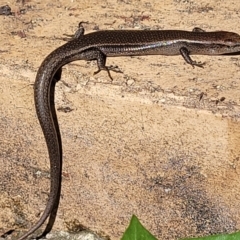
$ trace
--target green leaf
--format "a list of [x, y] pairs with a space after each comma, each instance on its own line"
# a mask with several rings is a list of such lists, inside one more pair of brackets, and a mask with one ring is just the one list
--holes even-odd
[[[131, 219], [130, 223], [123, 236], [121, 239], [122, 240], [157, 240], [148, 230], [147, 231], [134, 214]], [[185, 238], [180, 240], [240, 240], [240, 232], [234, 232], [236, 233], [229, 234], [225, 234], [208, 236], [204, 237], [196, 238]]]
[[185, 238], [181, 240], [239, 240], [240, 238], [240, 232], [236, 232], [236, 233], [229, 234], [217, 235], [210, 236], [197, 238]]
[[133, 215], [131, 219], [130, 223], [123, 236], [121, 239], [122, 240], [158, 240], [147, 230], [146, 230], [135, 215]]

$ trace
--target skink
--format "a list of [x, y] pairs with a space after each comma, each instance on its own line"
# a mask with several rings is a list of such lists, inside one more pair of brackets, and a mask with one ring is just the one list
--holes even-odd
[[47, 145], [50, 161], [50, 171], [51, 181], [49, 198], [44, 212], [39, 220], [29, 231], [19, 238], [19, 240], [25, 239], [39, 228], [51, 214], [59, 196], [61, 176], [61, 156], [60, 135], [57, 134], [57, 126], [54, 120], [53, 111], [54, 107], [50, 100], [50, 92], [56, 81], [60, 80], [61, 76], [61, 68], [66, 64], [76, 60], [97, 60], [98, 69], [95, 74], [105, 69], [111, 79], [110, 70], [117, 71], [115, 68], [106, 66], [106, 57], [132, 56], [149, 55], [181, 55], [188, 64], [199, 67], [203, 67], [203, 63], [193, 61], [190, 56], [191, 54], [206, 55], [219, 55], [240, 52], [240, 36], [233, 32], [220, 31], [216, 32], [206, 32], [196, 27], [192, 32], [176, 30], [110, 30], [94, 32], [84, 35], [84, 29], [80, 23], [79, 29], [72, 40], [58, 48], [48, 55], [41, 65], [37, 73], [34, 89], [35, 106], [37, 114]]

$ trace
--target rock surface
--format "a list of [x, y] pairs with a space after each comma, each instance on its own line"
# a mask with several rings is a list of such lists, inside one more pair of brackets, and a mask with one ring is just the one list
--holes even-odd
[[[63, 142], [63, 177], [61, 201], [53, 232], [63, 231], [78, 232], [80, 228], [90, 229], [103, 237], [108, 236], [112, 239], [120, 239], [133, 213], [159, 239], [178, 239], [183, 237], [198, 236], [224, 232], [230, 232], [240, 229], [240, 163], [239, 159], [240, 153], [240, 107], [240, 56], [193, 56], [193, 60], [207, 62], [204, 69], [193, 68], [184, 62], [181, 56], [145, 56], [135, 57], [107, 58], [107, 65], [118, 65], [124, 74], [112, 73], [113, 79], [111, 83], [105, 71], [93, 76], [97, 63], [81, 61], [71, 63], [64, 67], [61, 81], [56, 86], [56, 105]], [[37, 70], [44, 58], [53, 50], [65, 43], [64, 39], [75, 32], [79, 21], [89, 21], [85, 26], [86, 33], [107, 29], [177, 29], [190, 30], [198, 26], [208, 31], [225, 30], [240, 33], [239, 20], [240, 1], [186, 1], [168, 0], [163, 3], [158, 0], [149, 1], [113, 0], [98, 1], [50, 0], [6, 1], [0, 0], [1, 5], [10, 5], [13, 15], [0, 16], [0, 133], [0, 236], [9, 231], [15, 230], [8, 240], [20, 231], [24, 232], [35, 223], [44, 209], [49, 191], [49, 163], [46, 146], [35, 112], [33, 97], [33, 86]]]

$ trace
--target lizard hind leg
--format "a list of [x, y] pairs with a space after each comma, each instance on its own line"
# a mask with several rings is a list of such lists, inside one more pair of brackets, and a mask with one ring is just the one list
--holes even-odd
[[102, 51], [95, 47], [86, 50], [81, 53], [81, 57], [80, 58], [88, 61], [89, 60], [97, 60], [97, 62], [98, 70], [94, 72], [94, 76], [95, 75], [101, 71], [103, 70], [107, 71], [108, 75], [111, 80], [113, 80], [112, 75], [111, 77], [110, 71], [113, 71], [118, 73], [122, 73], [122, 71], [117, 68], [119, 67], [113, 66], [106, 66], [106, 56]]
[[106, 66], [99, 68], [96, 72], [95, 70], [94, 75], [98, 74], [101, 70], [103, 70], [107, 71], [108, 75], [112, 82], [113, 80], [113, 79], [110, 73], [110, 71], [112, 71], [118, 73], [124, 73], [117, 67], [119, 66], [115, 66], [109, 65], [111, 66]]
[[88, 24], [88, 22], [80, 21], [82, 22], [79, 22], [77, 31], [75, 33], [73, 39], [77, 39], [81, 37], [83, 35], [84, 35], [85, 30], [83, 26], [83, 23], [86, 24], [84, 23]]

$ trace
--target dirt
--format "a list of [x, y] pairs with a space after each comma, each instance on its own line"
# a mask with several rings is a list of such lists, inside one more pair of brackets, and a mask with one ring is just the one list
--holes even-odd
[[[136, 215], [147, 229], [159, 239], [177, 239], [185, 237], [209, 235], [219, 233], [233, 232], [240, 229], [240, 165], [239, 160], [240, 122], [240, 93], [239, 56], [191, 56], [195, 61], [207, 62], [203, 69], [190, 67], [181, 56], [145, 56], [141, 57], [130, 57], [108, 58], [107, 65], [117, 65], [123, 73], [112, 73], [112, 83], [104, 71], [94, 76], [97, 67], [95, 62], [76, 61], [63, 67], [63, 75], [56, 88], [56, 105], [63, 142], [63, 176], [61, 201], [53, 231], [79, 231], [83, 226], [103, 236], [108, 236], [112, 239], [119, 239], [127, 227], [132, 214]], [[0, 0], [0, 6], [8, 4], [13, 14], [8, 16], [0, 15], [0, 108], [0, 236], [9, 231], [13, 237], [20, 232], [24, 232], [38, 220], [45, 207], [49, 189], [49, 163], [46, 146], [35, 111], [33, 96], [33, 87], [37, 70], [44, 59], [49, 53], [66, 42], [76, 32], [79, 21], [89, 21], [85, 25], [85, 33], [108, 29], [173, 29], [192, 30], [195, 26], [210, 31], [224, 30], [240, 33], [239, 14], [240, 2], [232, 1], [169, 1], [133, 1], [129, 0], [85, 1], [54, 0], [30, 1]]]

